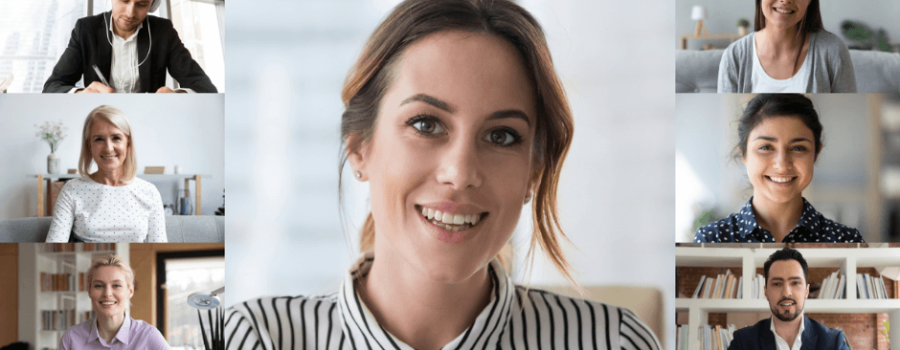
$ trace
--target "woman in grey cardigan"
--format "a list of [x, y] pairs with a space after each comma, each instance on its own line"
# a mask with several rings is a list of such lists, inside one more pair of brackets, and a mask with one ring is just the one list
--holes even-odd
[[819, 0], [756, 0], [755, 32], [731, 44], [725, 51], [719, 66], [718, 93], [794, 92], [799, 93], [857, 93], [856, 81], [848, 49], [841, 39], [823, 29], [819, 4]]

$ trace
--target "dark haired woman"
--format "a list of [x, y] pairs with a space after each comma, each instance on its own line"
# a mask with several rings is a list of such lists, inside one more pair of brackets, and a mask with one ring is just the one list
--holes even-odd
[[804, 93], [856, 93], [857, 89], [853, 67], [847, 47], [839, 37], [824, 30], [821, 17], [819, 0], [756, 0], [755, 32], [742, 38], [728, 46], [720, 62], [718, 74], [718, 93], [776, 93], [781, 92]]
[[822, 126], [811, 101], [802, 95], [788, 94], [760, 94], [749, 102], [739, 122], [738, 130], [739, 142], [736, 148], [739, 156], [746, 167], [749, 180], [753, 187], [753, 196], [740, 211], [718, 221], [698, 228], [693, 243], [777, 242], [864, 242], [859, 231], [828, 219], [814, 209], [801, 195], [812, 179], [814, 164], [822, 147]]
[[573, 135], [573, 119], [539, 24], [523, 9], [510, 0], [408, 0], [400, 3], [374, 32], [346, 80], [342, 95], [345, 107], [341, 125], [344, 158], [349, 162], [356, 180], [369, 182], [371, 212], [361, 231], [360, 248], [365, 251], [351, 270], [337, 293], [325, 296], [262, 298], [241, 303], [228, 312], [228, 349], [602, 349], [660, 349], [659, 341], [630, 310], [514, 285], [499, 256], [518, 224], [523, 206], [531, 205], [533, 222], [532, 246], [540, 245], [562, 274], [572, 280], [560, 243], [564, 238], [556, 209], [556, 191], [562, 165]]

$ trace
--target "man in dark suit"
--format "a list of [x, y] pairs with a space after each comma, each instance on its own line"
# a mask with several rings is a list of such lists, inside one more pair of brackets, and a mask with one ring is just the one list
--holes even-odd
[[[43, 92], [75, 93], [144, 92], [175, 92], [165, 85], [167, 71], [182, 86], [177, 92], [217, 92], [216, 88], [182, 43], [170, 20], [146, 15], [157, 8], [162, 0], [112, 0], [112, 11], [79, 19], [73, 29], [69, 45], [54, 68], [51, 76], [44, 85]], [[86, 88], [79, 88], [74, 85], [83, 77]], [[102, 78], [93, 69], [94, 64], [100, 70]], [[109, 84], [102, 83], [105, 78]]]
[[764, 319], [753, 326], [744, 328], [735, 332], [728, 350], [753, 349], [792, 350], [825, 349], [851, 350], [845, 344], [843, 331], [830, 329], [816, 321], [803, 316], [804, 303], [809, 294], [808, 273], [808, 264], [798, 251], [790, 248], [785, 248], [772, 254], [764, 264], [765, 284], [765, 294], [773, 315], [770, 319]]

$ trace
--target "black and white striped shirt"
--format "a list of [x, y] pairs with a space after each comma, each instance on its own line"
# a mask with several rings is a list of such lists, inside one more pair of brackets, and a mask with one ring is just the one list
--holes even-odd
[[[607, 349], [636, 349], [657, 350], [661, 348], [656, 337], [631, 310], [605, 304], [566, 297], [544, 291], [514, 285], [496, 259], [489, 264], [489, 273], [492, 283], [491, 301], [477, 317], [473, 325], [441, 349]], [[307, 350], [364, 349], [368, 350], [413, 349], [380, 326], [356, 293], [354, 281], [359, 272], [366, 274], [373, 260], [364, 256], [348, 276], [338, 292], [329, 295], [308, 297], [272, 297], [250, 300], [231, 307], [226, 312], [225, 337], [227, 349]]]

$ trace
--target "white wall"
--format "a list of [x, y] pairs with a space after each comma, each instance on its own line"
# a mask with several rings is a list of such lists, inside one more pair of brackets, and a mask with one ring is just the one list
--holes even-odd
[[[38, 130], [35, 125], [42, 125], [46, 121], [62, 121], [68, 128], [67, 136], [61, 143], [57, 152], [61, 159], [61, 169], [77, 168], [80, 149], [81, 131], [86, 117], [91, 110], [102, 104], [112, 105], [124, 111], [131, 122], [139, 173], [143, 173], [145, 166], [166, 166], [166, 173], [172, 174], [174, 165], [179, 165], [181, 173], [199, 173], [213, 176], [202, 180], [202, 214], [211, 215], [221, 206], [224, 187], [224, 141], [223, 136], [224, 94], [166, 95], [88, 95], [0, 94], [0, 151], [0, 210], [0, 219], [22, 218], [37, 215], [36, 178], [26, 178], [26, 174], [47, 173], [46, 157], [50, 152], [49, 146], [35, 135]], [[164, 202], [175, 202], [178, 188], [184, 187], [183, 181], [156, 181]]]
[[[231, 214], [228, 225], [226, 274], [230, 304], [265, 295], [309, 295], [335, 290], [354, 257], [357, 230], [367, 209], [368, 188], [355, 182], [347, 169], [343, 175], [349, 233], [343, 233], [338, 213], [337, 176], [342, 81], [373, 30], [398, 0], [289, 1], [234, 2], [229, 11], [243, 15], [229, 18], [227, 84], [230, 88], [226, 116], [226, 160]], [[645, 0], [620, 3], [566, 0], [532, 0], [518, 2], [535, 15], [544, 27], [557, 70], [565, 86], [575, 118], [575, 138], [561, 178], [559, 198], [562, 223], [575, 247], [567, 249], [580, 283], [587, 285], [636, 285], [656, 287], [665, 295], [665, 324], [674, 324], [672, 270], [675, 248], [670, 233], [674, 222], [673, 97], [671, 78], [674, 74], [673, 48], [668, 43], [674, 28], [673, 3]], [[562, 279], [539, 254], [532, 275], [515, 274], [516, 281], [534, 284], [561, 283]], [[524, 213], [513, 240], [521, 247], [529, 241], [528, 213]], [[624, 15], [642, 9], [640, 22]], [[660, 341], [675, 344], [671, 330]]]
[[[823, 24], [826, 30], [837, 35], [846, 40], [841, 33], [840, 24], [845, 20], [861, 21], [873, 29], [884, 28], [894, 43], [900, 42], [900, 23], [897, 19], [897, 15], [900, 11], [900, 2], [896, 1], [874, 0], [842, 0], [838, 1], [820, 0]], [[706, 7], [708, 12], [708, 19], [704, 20], [704, 24], [710, 34], [723, 34], [737, 33], [736, 23], [739, 18], [747, 18], [750, 22], [751, 31], [755, 14], [755, 2], [751, 0], [676, 0], [675, 12], [676, 20], [675, 37], [676, 45], [680, 45], [680, 38], [684, 35], [693, 33], [696, 26], [696, 21], [691, 20], [691, 10], [694, 5], [701, 5]], [[689, 41], [688, 49], [697, 49], [701, 46], [703, 41]], [[723, 48], [727, 45], [727, 41], [717, 41], [716, 45]]]

